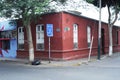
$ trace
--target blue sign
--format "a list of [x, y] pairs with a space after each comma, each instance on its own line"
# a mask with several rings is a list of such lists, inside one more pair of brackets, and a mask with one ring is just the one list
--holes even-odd
[[53, 24], [47, 24], [46, 28], [47, 27], [46, 29], [47, 33], [48, 38], [49, 37], [52, 37], [53, 35]]

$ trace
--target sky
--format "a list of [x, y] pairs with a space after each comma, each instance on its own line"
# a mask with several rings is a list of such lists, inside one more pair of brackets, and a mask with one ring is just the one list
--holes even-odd
[[[94, 19], [99, 20], [99, 8], [98, 8], [93, 5], [88, 3], [84, 0], [68, 0], [65, 4], [64, 6], [59, 3], [57, 3], [53, 2], [50, 6], [51, 6], [51, 9], [55, 9], [56, 11], [60, 11], [69, 10], [78, 11], [82, 13], [81, 15]], [[107, 23], [108, 21], [108, 12], [107, 7], [105, 7], [101, 9], [101, 19], [102, 21]], [[120, 26], [120, 21], [117, 20], [115, 24], [115, 25]]]

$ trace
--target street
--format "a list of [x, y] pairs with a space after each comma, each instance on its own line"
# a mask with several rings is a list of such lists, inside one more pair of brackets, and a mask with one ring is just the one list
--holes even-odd
[[88, 64], [84, 64], [79, 66], [61, 66], [45, 67], [40, 67], [40, 65], [38, 66], [34, 66], [26, 64], [13, 62], [5, 61], [0, 61], [0, 80], [119, 80], [120, 78], [120, 56], [119, 54], [117, 55], [112, 57], [108, 57], [103, 59], [99, 61], [95, 60], [97, 61], [89, 62]]

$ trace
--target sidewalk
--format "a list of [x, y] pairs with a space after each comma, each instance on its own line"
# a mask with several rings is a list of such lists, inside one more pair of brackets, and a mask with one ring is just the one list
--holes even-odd
[[[87, 64], [88, 63], [88, 59], [86, 58], [79, 59], [75, 60], [61, 61], [50, 61], [50, 64], [48, 60], [41, 60], [41, 64], [39, 65], [32, 65], [28, 63], [30, 62], [26, 59], [22, 59], [8, 58], [0, 58], [0, 61], [9, 62], [10, 63], [11, 62], [12, 63], [13, 62], [17, 64], [21, 64], [29, 66], [33, 66], [42, 67], [62, 67], [75, 66], [79, 66], [83, 64]], [[93, 56], [89, 62], [91, 62], [97, 60], [96, 57], [96, 55], [94, 58]]]
[[[50, 61], [42, 60], [41, 59], [41, 64], [39, 65], [35, 65], [38, 67], [62, 67], [75, 66], [79, 66], [83, 64], [87, 64], [91, 62], [97, 61], [97, 56], [92, 56], [89, 62], [88, 59], [89, 58], [84, 58], [75, 60], [61, 61], [51, 61], [51, 63], [48, 62]], [[18, 59], [12, 58], [14, 59], [8, 58], [0, 58], [0, 61], [11, 62], [16, 62], [14, 63], [18, 64], [16, 63], [30, 66], [36, 66], [34, 65], [30, 65], [28, 60], [24, 59]], [[115, 53], [110, 57], [113, 58], [117, 56], [120, 56], [120, 53]], [[108, 58], [108, 55], [103, 55], [102, 57], [101, 55], [101, 60], [104, 59]]]

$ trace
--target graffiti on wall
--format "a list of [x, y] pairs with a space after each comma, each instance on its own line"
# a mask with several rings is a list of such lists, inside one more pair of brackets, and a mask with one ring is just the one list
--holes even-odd
[[6, 21], [0, 22], [0, 31], [4, 31], [13, 30], [17, 28], [17, 24], [16, 21], [12, 20], [8, 21]]
[[[1, 44], [5, 45], [1, 48], [0, 49], [0, 57], [11, 58], [16, 58], [17, 53], [16, 55], [17, 45], [17, 40], [15, 39], [11, 39], [9, 43], [6, 42]], [[6, 44], [4, 43], [7, 43], [7, 49], [6, 46], [5, 47]]]
[[12, 20], [10, 20], [6, 21], [0, 22], [0, 57], [11, 58], [15, 58], [16, 57], [17, 43], [17, 39], [16, 41], [17, 35], [17, 30], [16, 32], [17, 26], [17, 25], [16, 21]]

